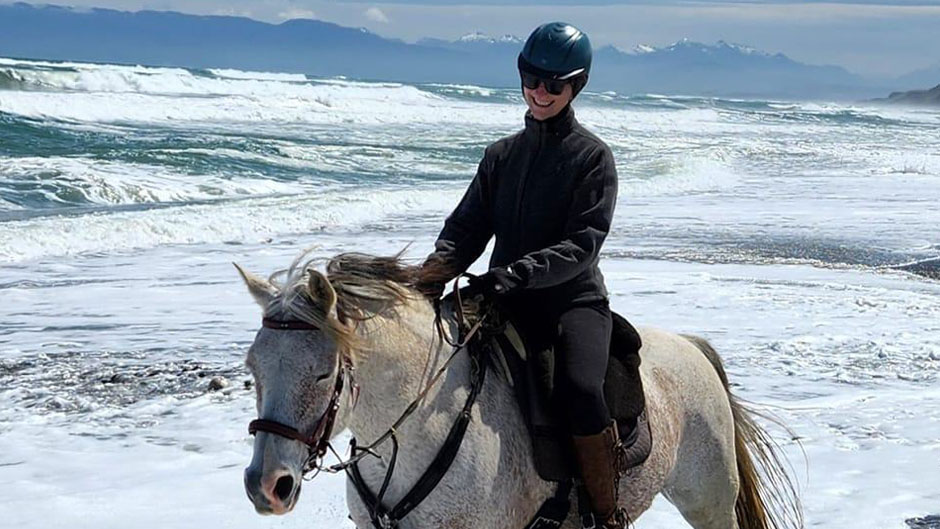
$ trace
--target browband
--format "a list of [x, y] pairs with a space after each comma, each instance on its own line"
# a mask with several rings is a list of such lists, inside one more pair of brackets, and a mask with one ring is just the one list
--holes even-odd
[[263, 327], [280, 330], [319, 330], [319, 327], [307, 322], [299, 321], [285, 321], [263, 318], [262, 323]]

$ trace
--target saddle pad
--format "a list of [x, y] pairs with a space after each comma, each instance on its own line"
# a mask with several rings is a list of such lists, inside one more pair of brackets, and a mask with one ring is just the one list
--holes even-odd
[[[553, 394], [554, 366], [554, 355], [551, 349], [527, 351], [523, 341], [510, 322], [501, 334], [495, 335], [492, 349], [496, 366], [514, 389], [532, 438], [536, 468], [541, 478], [550, 481], [566, 481], [576, 476], [577, 472], [572, 464], [574, 460], [569, 432], [555, 410], [559, 408]], [[633, 429], [632, 421], [637, 420], [636, 439], [624, 439], [625, 444], [632, 444], [621, 464], [621, 469], [639, 465], [648, 457], [652, 445], [649, 427], [645, 412], [645, 403], [639, 371], [641, 339], [635, 328], [620, 315], [613, 312], [613, 324], [610, 359], [604, 388], [610, 414], [617, 421], [620, 435], [629, 434]]]

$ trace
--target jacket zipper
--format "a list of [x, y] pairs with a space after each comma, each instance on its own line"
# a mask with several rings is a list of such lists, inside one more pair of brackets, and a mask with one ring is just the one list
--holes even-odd
[[520, 247], [524, 247], [523, 240], [524, 233], [521, 230], [523, 215], [523, 210], [522, 205], [529, 177], [537, 165], [537, 160], [543, 147], [544, 135], [544, 131], [538, 129], [538, 144], [534, 155], [532, 156], [530, 164], [520, 181], [517, 192], [516, 211], [516, 220], [515, 224], [519, 239], [518, 243]]

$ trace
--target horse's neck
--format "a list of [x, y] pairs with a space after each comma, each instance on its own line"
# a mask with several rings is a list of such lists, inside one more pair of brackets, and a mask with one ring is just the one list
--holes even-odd
[[360, 386], [360, 394], [357, 406], [346, 414], [345, 424], [361, 441], [368, 442], [383, 434], [426, 386], [430, 376], [443, 365], [450, 353], [450, 347], [442, 345], [435, 332], [433, 311], [427, 303], [419, 300], [409, 302], [400, 307], [395, 319], [378, 318], [365, 322], [359, 331], [366, 343], [366, 350], [357, 368], [356, 381]]
[[[474, 419], [467, 431], [456, 459], [449, 468], [442, 484], [450, 493], [428, 498], [419, 511], [411, 513], [402, 527], [440, 527], [439, 520], [457, 517], [460, 527], [485, 528], [500, 526], [524, 526], [534, 512], [534, 506], [551, 494], [552, 485], [539, 479], [534, 469], [521, 414], [513, 407], [511, 389], [495, 377], [490, 376], [474, 407]], [[363, 447], [385, 433], [428, 384], [430, 379], [451, 357], [453, 349], [437, 338], [433, 324], [433, 313], [428, 306], [417, 310], [403, 310], [398, 321], [375, 327], [368, 335], [375, 349], [361, 361], [360, 383], [362, 388], [358, 407], [350, 413], [347, 425]], [[411, 416], [395, 431], [399, 449], [384, 503], [389, 507], [401, 501], [439, 453], [470, 393], [470, 361], [466, 352], [459, 352]], [[393, 443], [387, 442], [375, 449], [383, 458], [364, 458], [359, 469], [366, 484], [373, 492], [379, 489], [388, 475]], [[367, 517], [357, 495], [347, 496], [351, 510], [362, 527], [367, 527]]]

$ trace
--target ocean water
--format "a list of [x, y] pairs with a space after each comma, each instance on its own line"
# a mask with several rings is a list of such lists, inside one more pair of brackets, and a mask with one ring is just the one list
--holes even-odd
[[[243, 494], [241, 473], [252, 452], [246, 425], [256, 412], [242, 361], [260, 316], [230, 263], [265, 275], [285, 266], [304, 248], [321, 257], [352, 250], [422, 258], [471, 177], [485, 145], [520, 128], [524, 107], [517, 91], [457, 85], [411, 85], [312, 78], [289, 74], [42, 62], [0, 58], [0, 527], [198, 527], [347, 527], [342, 479], [324, 476], [306, 485], [298, 508], [285, 518], [259, 518]], [[787, 452], [801, 487], [808, 525], [850, 529], [906, 528], [905, 520], [940, 511], [940, 111], [844, 104], [587, 93], [576, 102], [577, 118], [612, 146], [620, 175], [619, 204], [602, 263], [615, 308], [636, 323], [705, 335], [724, 357], [736, 393], [773, 411], [793, 432], [772, 430]], [[637, 527], [680, 526], [678, 514], [660, 500]], [[232, 383], [224, 391], [208, 392], [208, 381], [218, 375]]]

